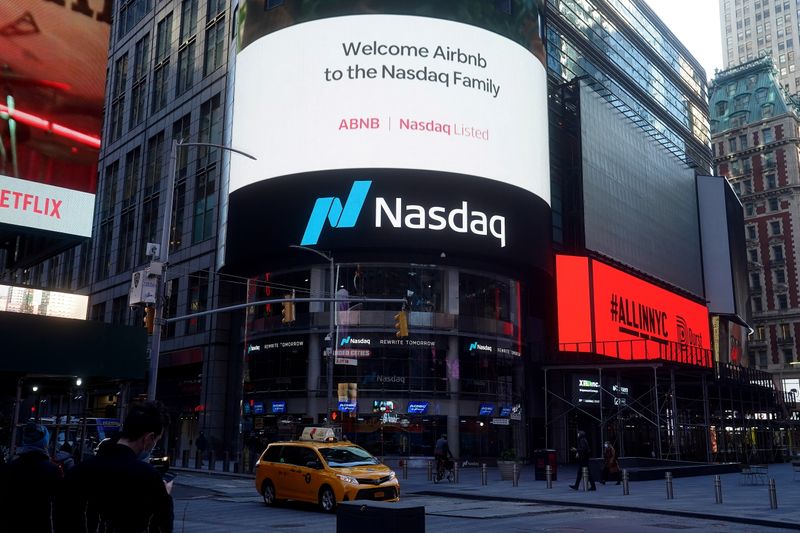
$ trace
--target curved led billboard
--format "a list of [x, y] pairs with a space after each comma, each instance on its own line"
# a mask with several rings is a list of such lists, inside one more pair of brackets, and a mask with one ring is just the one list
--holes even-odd
[[299, 1], [274, 3], [244, 2], [239, 18], [239, 51], [236, 58], [231, 145], [258, 158], [231, 157], [226, 265], [246, 268], [241, 260], [249, 239], [265, 240], [257, 220], [281, 211], [284, 230], [279, 236], [272, 232], [265, 246], [275, 248], [290, 244], [317, 245], [330, 249], [410, 246], [458, 253], [498, 255], [533, 263], [548, 249], [550, 191], [546, 87], [537, 2], [334, 1], [321, 3]]

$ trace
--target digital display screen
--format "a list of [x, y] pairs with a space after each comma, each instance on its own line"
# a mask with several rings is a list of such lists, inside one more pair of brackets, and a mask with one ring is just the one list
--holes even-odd
[[505, 405], [500, 407], [499, 416], [502, 417], [507, 417], [511, 415], [512, 410], [512, 406], [509, 405]]
[[421, 402], [409, 402], [407, 406], [407, 414], [426, 414], [429, 406], [429, 402], [419, 401]]
[[273, 401], [272, 404], [272, 413], [286, 413], [286, 401]]
[[479, 409], [479, 416], [493, 416], [495, 408], [494, 404], [488, 403], [481, 403]]
[[342, 412], [357, 412], [357, 402], [340, 401], [338, 404], [338, 410]]
[[249, 402], [244, 402], [243, 405], [243, 414], [246, 415], [250, 415], [252, 411], [252, 410], [251, 406]]
[[264, 409], [264, 402], [255, 402], [253, 406], [253, 413], [257, 415], [264, 414], [265, 410]]
[[384, 401], [374, 400], [373, 403], [373, 413], [379, 413], [394, 412], [394, 401]]
[[35, 289], [29, 287], [0, 285], [0, 312], [11, 312], [44, 316], [86, 320], [89, 296], [67, 293]]

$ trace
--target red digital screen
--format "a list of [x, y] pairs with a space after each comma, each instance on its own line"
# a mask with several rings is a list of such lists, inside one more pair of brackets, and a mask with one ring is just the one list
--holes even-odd
[[707, 307], [694, 301], [596, 260], [582, 257], [558, 256], [556, 261], [557, 271], [559, 342], [561, 351], [588, 352], [624, 360], [668, 360], [705, 366], [711, 366], [710, 341]]

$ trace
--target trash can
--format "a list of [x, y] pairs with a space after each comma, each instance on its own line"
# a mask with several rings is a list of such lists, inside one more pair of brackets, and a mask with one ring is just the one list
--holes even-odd
[[546, 480], [546, 466], [551, 465], [552, 477], [553, 481], [557, 480], [557, 451], [554, 449], [539, 449], [534, 451], [533, 456], [535, 475], [535, 480]]

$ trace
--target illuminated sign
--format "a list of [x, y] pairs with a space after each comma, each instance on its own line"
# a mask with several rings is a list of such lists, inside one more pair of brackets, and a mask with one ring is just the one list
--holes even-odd
[[287, 410], [286, 405], [286, 401], [272, 401], [271, 406], [271, 412], [276, 414], [281, 413], [286, 413]]
[[598, 261], [587, 258], [559, 255], [556, 260], [557, 279], [559, 344], [562, 351], [573, 352], [590, 352], [615, 358], [631, 360], [663, 359], [705, 366], [711, 365], [708, 313], [707, 307]]
[[[523, 188], [550, 203], [546, 87], [546, 74], [543, 64], [526, 48], [501, 35], [473, 25], [426, 17], [373, 14], [335, 17], [301, 23], [249, 40], [237, 54], [234, 90], [232, 145], [258, 157], [258, 161], [232, 157], [230, 193], [261, 180], [319, 170], [366, 168], [394, 168], [439, 171], [489, 178]], [[277, 22], [277, 13], [252, 13], [248, 10], [241, 33], [256, 32]], [[340, 224], [350, 219], [330, 218]], [[521, 23], [516, 19], [508, 19], [511, 25]]]
[[253, 412], [254, 414], [259, 415], [264, 414], [264, 402], [255, 402], [253, 405]]
[[357, 402], [353, 401], [352, 402], [344, 401], [339, 401], [338, 404], [338, 410], [341, 412], [357, 412]]
[[17, 226], [86, 237], [91, 237], [95, 195], [70, 189], [0, 175], [0, 224], [8, 224]]
[[490, 403], [481, 403], [479, 409], [479, 416], [493, 416], [495, 408], [494, 404]]
[[375, 400], [373, 403], [373, 413], [389, 413], [394, 412], [394, 401], [386, 401]]
[[600, 382], [595, 378], [587, 378], [575, 377], [575, 399], [577, 404], [582, 404], [599, 405], [601, 401], [600, 397], [601, 391]]
[[505, 405], [500, 407], [499, 416], [502, 417], [508, 417], [511, 415], [512, 411], [512, 406], [508, 405]]
[[416, 402], [408, 402], [407, 407], [407, 414], [426, 414], [429, 406], [429, 402], [425, 401], [420, 401]]
[[88, 304], [88, 296], [75, 294], [35, 289], [28, 287], [0, 285], [0, 311], [84, 320], [86, 319]]

